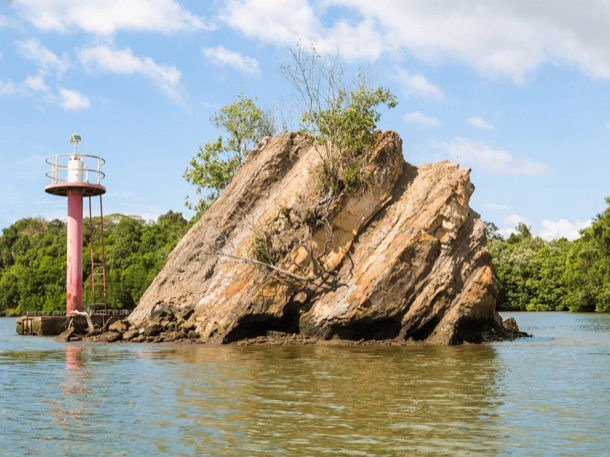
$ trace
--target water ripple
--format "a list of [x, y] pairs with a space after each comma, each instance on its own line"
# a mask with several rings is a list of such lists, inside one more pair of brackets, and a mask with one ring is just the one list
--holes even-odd
[[143, 455], [202, 456], [437, 455], [603, 455], [610, 446], [605, 427], [610, 416], [610, 372], [608, 365], [610, 319], [605, 316], [554, 314], [520, 314], [517, 319], [523, 329], [537, 334], [537, 338], [493, 345], [441, 348], [349, 347], [263, 347], [61, 344], [46, 338], [17, 337], [12, 320], [0, 319], [0, 455], [65, 456], [138, 456]]

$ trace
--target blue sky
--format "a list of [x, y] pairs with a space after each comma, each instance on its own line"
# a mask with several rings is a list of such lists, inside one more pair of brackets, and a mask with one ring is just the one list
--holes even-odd
[[279, 75], [278, 65], [288, 61], [286, 44], [313, 43], [321, 53], [342, 52], [348, 76], [364, 65], [375, 77], [375, 84], [389, 87], [398, 97], [398, 108], [384, 113], [380, 127], [397, 131], [402, 136], [405, 160], [416, 164], [448, 159], [472, 168], [472, 180], [476, 187], [470, 206], [507, 232], [520, 221], [532, 226], [533, 232], [549, 240], [563, 235], [573, 239], [605, 205], [608, 188], [610, 121], [610, 2], [589, 0], [585, 7], [572, 1], [488, 0], [234, 0], [222, 1], [128, 0], [0, 0], [0, 228], [25, 216], [66, 217], [66, 199], [45, 195], [46, 156], [73, 151], [68, 137], [77, 132], [84, 139], [78, 151], [106, 158], [105, 211], [140, 215], [151, 220], [171, 209], [189, 214], [183, 200], [192, 191], [181, 175], [203, 141], [212, 141], [219, 135], [209, 123], [210, 115], [240, 94], [257, 98], [262, 106], [281, 105], [291, 98], [291, 88]]

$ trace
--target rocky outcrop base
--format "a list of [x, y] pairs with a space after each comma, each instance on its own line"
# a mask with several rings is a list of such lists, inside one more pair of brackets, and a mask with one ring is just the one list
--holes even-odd
[[195, 331], [196, 326], [188, 321], [194, 311], [190, 308], [185, 308], [172, 312], [158, 305], [151, 315], [150, 319], [135, 325], [127, 320], [119, 320], [101, 329], [98, 325], [93, 330], [89, 329], [85, 330], [81, 327], [72, 326], [67, 329], [55, 339], [60, 342], [85, 341], [111, 343], [117, 342], [150, 343], [177, 342], [196, 342], [199, 338], [199, 333]]

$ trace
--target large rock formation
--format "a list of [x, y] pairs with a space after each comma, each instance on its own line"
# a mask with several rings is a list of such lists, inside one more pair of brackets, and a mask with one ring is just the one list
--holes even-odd
[[[202, 341], [229, 342], [268, 335], [296, 335], [318, 339], [415, 341], [444, 346], [507, 336], [495, 308], [496, 287], [491, 257], [487, 250], [484, 226], [478, 214], [470, 209], [469, 200], [474, 188], [469, 179], [470, 171], [448, 161], [415, 167], [403, 161], [401, 138], [394, 132], [378, 134], [376, 146], [367, 164], [368, 186], [359, 190], [344, 190], [322, 196], [317, 181], [322, 156], [303, 134], [288, 133], [260, 143], [241, 166], [238, 173], [214, 205], [188, 233], [171, 254], [166, 265], [148, 289], [129, 319], [134, 325], [142, 325], [155, 309], [195, 309], [187, 324], [194, 325]], [[292, 276], [248, 261], [260, 240], [269, 241], [276, 256], [274, 265]]]

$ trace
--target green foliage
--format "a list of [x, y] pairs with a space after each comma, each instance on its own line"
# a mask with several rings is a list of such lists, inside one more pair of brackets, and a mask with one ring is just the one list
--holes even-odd
[[280, 260], [280, 251], [276, 248], [268, 237], [264, 235], [256, 235], [251, 247], [251, 254], [254, 259], [267, 264], [275, 266], [279, 264]]
[[602, 214], [598, 215], [591, 227], [581, 231], [581, 237], [573, 242], [563, 239], [547, 242], [538, 237], [533, 237], [530, 228], [523, 224], [519, 224], [516, 231], [506, 240], [501, 237], [495, 225], [487, 222], [488, 247], [495, 264], [498, 290], [497, 305], [500, 310], [555, 311], [560, 310], [610, 312], [610, 198], [605, 199], [609, 206]]
[[493, 240], [501, 240], [502, 238], [499, 232], [499, 228], [492, 222], [484, 222], [484, 223], [486, 230], [486, 235], [488, 243], [492, 241]]
[[375, 143], [374, 132], [381, 117], [378, 108], [383, 105], [390, 109], [397, 106], [396, 96], [387, 88], [381, 87], [374, 88], [367, 73], [359, 69], [354, 79], [346, 82], [343, 68], [339, 56], [323, 57], [317, 53], [313, 46], [306, 48], [299, 42], [295, 47], [289, 48], [292, 64], [281, 66], [282, 76], [292, 84], [301, 102], [300, 126], [302, 131], [310, 135], [322, 149], [323, 162], [319, 173], [321, 192], [343, 188], [361, 187], [365, 182], [364, 169], [369, 154]]
[[582, 236], [573, 243], [573, 248], [567, 257], [566, 280], [569, 287], [569, 292], [566, 301], [571, 311], [587, 311], [610, 312], [610, 198], [606, 198], [606, 203], [609, 205], [603, 213], [598, 215], [591, 226], [581, 232]]
[[[47, 221], [40, 218], [25, 218], [4, 229], [0, 241], [0, 313], [18, 314], [36, 311], [65, 311], [66, 265], [66, 224], [59, 220]], [[168, 255], [188, 229], [188, 224], [181, 214], [170, 211], [159, 218], [156, 223], [148, 223], [138, 217], [115, 214], [105, 217], [107, 278], [109, 306], [118, 308], [134, 307], [148, 286], [164, 265]], [[84, 304], [91, 303], [91, 270], [89, 241], [87, 235], [83, 248]], [[86, 235], [89, 223], [87, 218], [84, 223]]]
[[502, 238], [494, 224], [487, 223], [488, 247], [495, 264], [498, 290], [497, 305], [499, 310], [544, 311], [557, 311], [567, 309], [566, 298], [568, 291], [565, 278], [566, 258], [573, 244], [565, 239], [548, 242], [538, 237], [533, 237], [529, 227], [521, 223], [517, 226], [516, 231], [506, 241]]
[[276, 132], [275, 124], [272, 116], [257, 106], [256, 101], [240, 94], [235, 101], [223, 107], [220, 111], [212, 116], [211, 122], [216, 128], [226, 132], [226, 137], [221, 136], [214, 142], [205, 142], [195, 157], [191, 158], [189, 166], [185, 171], [184, 178], [195, 187], [196, 194], [200, 196], [199, 200], [195, 203], [190, 202], [187, 197], [186, 206], [190, 209], [196, 210], [199, 215], [203, 214], [218, 197], [224, 188], [228, 185], [235, 174], [237, 169], [254, 146], [266, 136], [273, 136]]
[[566, 301], [567, 287], [564, 275], [565, 274], [566, 258], [572, 244], [564, 238], [557, 241], [548, 242], [538, 250], [532, 259], [529, 266], [530, 275], [525, 284], [530, 296], [530, 299], [526, 306], [526, 311], [558, 311], [567, 309]]

